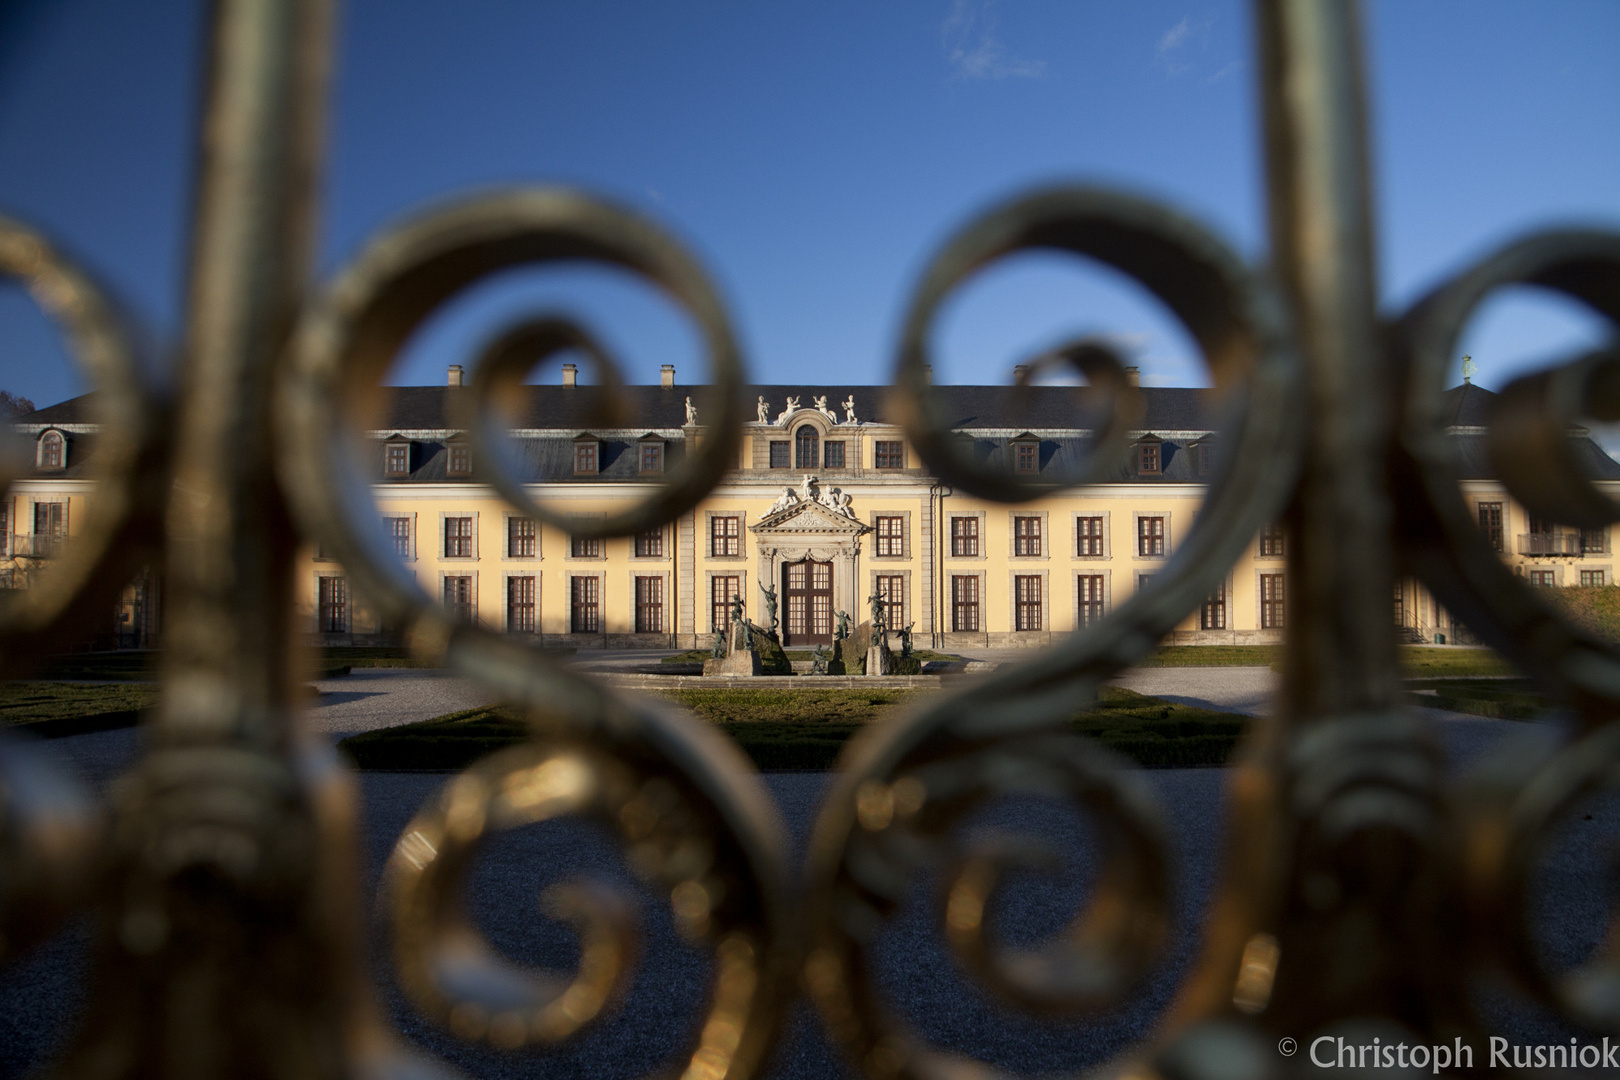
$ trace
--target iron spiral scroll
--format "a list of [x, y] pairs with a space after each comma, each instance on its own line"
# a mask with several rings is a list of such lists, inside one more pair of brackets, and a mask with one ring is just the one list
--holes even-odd
[[[989, 1068], [929, 1045], [883, 1000], [870, 945], [918, 874], [943, 872], [939, 931], [964, 967], [1011, 1008], [1049, 1016], [1105, 1011], [1136, 994], [1168, 944], [1169, 858], [1164, 822], [1141, 778], [1061, 724], [1200, 604], [1264, 523], [1284, 515], [1300, 538], [1285, 685], [1275, 715], [1258, 721], [1230, 780], [1232, 814], [1222, 889], [1203, 928], [1202, 955], [1154, 1037], [1104, 1069], [1166, 1079], [1287, 1073], [1274, 1040], [1356, 1022], [1437, 1042], [1489, 1030], [1466, 992], [1474, 975], [1499, 970], [1575, 1025], [1620, 1036], [1620, 935], [1575, 973], [1547, 972], [1534, 949], [1527, 897], [1536, 855], [1577, 800], [1616, 781], [1620, 651], [1577, 628], [1502, 567], [1469, 520], [1440, 423], [1438, 396], [1461, 325], [1491, 290], [1522, 282], [1556, 288], [1620, 323], [1620, 236], [1581, 230], [1537, 234], [1477, 263], [1386, 324], [1375, 315], [1356, 12], [1349, 3], [1267, 0], [1258, 4], [1275, 266], [1256, 270], [1195, 221], [1137, 196], [1084, 186], [1045, 189], [991, 208], [956, 234], [930, 262], [908, 310], [892, 395], [912, 444], [941, 481], [1003, 503], [1032, 495], [960, 456], [924, 377], [933, 315], [956, 286], [992, 261], [1032, 247], [1082, 255], [1122, 271], [1165, 302], [1200, 346], [1216, 386], [1225, 454], [1188, 538], [1148, 587], [1099, 622], [1019, 665], [867, 732], [847, 748], [799, 873], [773, 802], [739, 749], [690, 714], [611, 689], [495, 633], [451, 620], [395, 561], [371, 508], [354, 441], [381, 376], [412, 329], [461, 288], [514, 264], [597, 259], [639, 274], [683, 306], [699, 330], [711, 365], [705, 440], [650, 500], [597, 524], [600, 535], [626, 536], [690, 510], [723, 480], [743, 430], [745, 368], [718, 291], [682, 245], [639, 215], [579, 192], [526, 188], [459, 199], [387, 228], [324, 288], [305, 296], [331, 12], [322, 0], [220, 0], [217, 6], [183, 392], [167, 404], [143, 390], [136, 360], [145, 338], [103, 288], [37, 231], [0, 218], [0, 272], [21, 281], [69, 334], [102, 407], [96, 516], [61, 567], [0, 607], [0, 671], [13, 678], [74, 641], [138, 564], [162, 556], [177, 579], [173, 658], [143, 760], [101, 805], [29, 744], [0, 744], [0, 962], [87, 907], [101, 916], [86, 1024], [60, 1068], [67, 1075], [439, 1075], [443, 1066], [406, 1052], [376, 1018], [357, 916], [353, 785], [327, 750], [301, 733], [285, 573], [298, 538], [320, 541], [382, 617], [408, 628], [412, 646], [526, 710], [534, 737], [455, 776], [398, 838], [385, 880], [394, 972], [419, 1012], [461, 1039], [503, 1047], [561, 1044], [604, 1016], [636, 965], [634, 905], [602, 884], [574, 879], [548, 892], [545, 911], [579, 931], [582, 958], [572, 974], [527, 970], [496, 953], [459, 907], [467, 870], [494, 832], [564, 815], [595, 817], [617, 835], [632, 869], [666, 894], [679, 932], [715, 957], [701, 1020], [674, 1056], [680, 1076], [742, 1078], [761, 1072], [801, 991], [854, 1064], [871, 1078], [989, 1076]], [[1384, 606], [1397, 572], [1416, 575], [1481, 636], [1572, 705], [1574, 729], [1456, 781], [1445, 776], [1432, 731], [1396, 705], [1394, 636]], [[1105, 862], [1088, 904], [1040, 948], [1008, 949], [988, 931], [1001, 875], [1028, 857], [1018, 842], [969, 840], [953, 827], [989, 799], [1020, 792], [1065, 798], [1095, 823]], [[1598, 351], [1507, 388], [1490, 439], [1510, 491], [1541, 514], [1579, 526], [1620, 520], [1562, 455], [1570, 422], [1620, 417], [1620, 355]], [[475, 405], [464, 421], [513, 507], [541, 521], [562, 521], [500, 466], [500, 391], [545, 353], [582, 349], [611, 385], [617, 369], [586, 327], [543, 313], [492, 338], [474, 370]], [[1086, 340], [1039, 359], [1077, 367], [1109, 395], [1084, 484], [1120, 449], [1136, 405], [1116, 355]], [[231, 967], [247, 956], [273, 964], [273, 975], [249, 981]], [[177, 1039], [173, 1022], [201, 1017], [201, 1038]], [[1373, 392], [1329, 406], [1351, 377]]]

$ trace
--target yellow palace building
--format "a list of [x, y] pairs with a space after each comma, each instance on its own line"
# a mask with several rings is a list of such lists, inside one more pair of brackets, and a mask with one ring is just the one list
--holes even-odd
[[[756, 419], [747, 425], [737, 466], [698, 508], [648, 534], [603, 540], [572, 537], [516, 513], [484, 482], [482, 464], [452, 422], [451, 395], [470, 393], [454, 366], [444, 386], [394, 388], [385, 425], [375, 431], [375, 501], [398, 554], [426, 590], [467, 619], [557, 646], [687, 648], [709, 644], [737, 595], [754, 622], [768, 622], [766, 589], [773, 590], [786, 646], [830, 642], [839, 611], [862, 622], [874, 592], [887, 600], [890, 627], [912, 625], [916, 642], [942, 649], [1036, 645], [1100, 618], [1157, 572], [1197, 515], [1218, 441], [1206, 423], [1202, 389], [1142, 387], [1147, 410], [1116, 479], [1019, 505], [992, 504], [956, 493], [930, 476], [885, 410], [882, 386], [755, 386]], [[570, 365], [561, 385], [531, 387], [513, 431], [518, 465], [537, 500], [582, 520], [642, 498], [703, 431], [696, 388], [678, 386], [667, 366], [660, 386], [621, 387], [613, 404], [625, 426], [590, 426], [584, 418], [603, 415], [601, 389], [577, 384]], [[95, 438], [81, 397], [29, 414], [16, 424], [35, 444], [35, 469], [0, 501], [0, 586], [22, 587], [55, 553], [93, 492], [82, 470]], [[1449, 391], [1467, 496], [1493, 545], [1534, 585], [1612, 585], [1608, 530], [1571, 531], [1529, 518], [1488, 475], [1481, 442], [1488, 391], [1466, 384]], [[937, 386], [959, 432], [985, 466], [1028, 481], [1061, 475], [1086, 448], [1091, 432], [1077, 428], [1073, 392], [1061, 387]], [[1259, 643], [1279, 640], [1287, 618], [1286, 534], [1276, 527], [1258, 535], [1224, 582], [1173, 636], [1178, 643]], [[312, 632], [328, 644], [375, 643], [391, 635], [351, 592], [343, 567], [310, 550], [299, 569], [300, 600]], [[1392, 596], [1392, 615], [1414, 641], [1468, 639], [1421, 586], [1407, 581]], [[132, 585], [115, 617], [111, 644], [150, 644], [159, 608], [155, 585]], [[1620, 466], [1585, 438], [1594, 473], [1620, 494]]]

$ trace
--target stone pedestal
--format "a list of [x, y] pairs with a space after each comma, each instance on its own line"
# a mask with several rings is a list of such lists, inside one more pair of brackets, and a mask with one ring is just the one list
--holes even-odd
[[890, 652], [880, 643], [875, 643], [868, 649], [865, 675], [885, 675], [890, 674]]
[[757, 676], [761, 674], [761, 659], [759, 653], [752, 648], [733, 650], [729, 655], [723, 658], [712, 658], [704, 661], [703, 672], [704, 676]]

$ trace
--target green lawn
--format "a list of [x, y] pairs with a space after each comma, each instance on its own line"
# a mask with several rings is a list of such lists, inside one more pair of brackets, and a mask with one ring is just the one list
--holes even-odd
[[0, 682], [0, 724], [25, 730], [47, 738], [133, 726], [143, 711], [156, 705], [159, 689], [154, 685], [137, 683], [99, 684], [42, 682]]
[[1409, 680], [1405, 685], [1410, 704], [1494, 718], [1520, 720], [1529, 719], [1547, 710], [1552, 703], [1532, 680], [1523, 677], [1498, 679], [1438, 678]]
[[[885, 720], [935, 690], [800, 690], [706, 689], [659, 692], [720, 727], [763, 770], [815, 771], [831, 767], [846, 741], [868, 724]], [[1224, 764], [1245, 728], [1247, 717], [1198, 709], [1120, 689], [1106, 688], [1096, 709], [1077, 715], [1071, 729], [1100, 741], [1146, 767], [1168, 767]], [[415, 724], [350, 736], [339, 745], [362, 769], [382, 771], [448, 771], [463, 768], [478, 757], [524, 740], [527, 729], [515, 715], [500, 709], [467, 710]]]

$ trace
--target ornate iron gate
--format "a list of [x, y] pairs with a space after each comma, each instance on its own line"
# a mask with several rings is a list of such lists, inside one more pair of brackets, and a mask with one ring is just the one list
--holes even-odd
[[[1357, 9], [1332, 0], [1260, 0], [1258, 24], [1272, 246], [1271, 267], [1250, 267], [1197, 222], [1135, 196], [1088, 187], [1039, 191], [972, 221], [932, 261], [912, 302], [897, 373], [911, 441], [935, 475], [981, 497], [1015, 503], [1033, 492], [960, 454], [925, 378], [931, 320], [956, 283], [989, 261], [1032, 246], [1084, 254], [1127, 273], [1164, 300], [1200, 344], [1225, 407], [1224, 458], [1188, 540], [1139, 596], [1027, 663], [871, 732], [851, 748], [814, 833], [802, 895], [771, 800], [738, 750], [693, 718], [615, 693], [495, 633], [456, 623], [403, 572], [369, 506], [349, 433], [402, 340], [443, 300], [481, 276], [518, 263], [588, 257], [644, 274], [690, 312], [712, 361], [706, 437], [647, 503], [583, 528], [616, 537], [657, 526], [694, 506], [737, 459], [744, 372], [726, 315], [700, 266], [651, 223], [574, 191], [519, 190], [454, 201], [389, 228], [323, 289], [310, 284], [331, 22], [327, 0], [219, 0], [214, 13], [181, 386], [172, 403], [149, 400], [136, 379], [139, 339], [105, 289], [35, 230], [0, 220], [0, 261], [65, 328], [100, 397], [99, 492], [92, 520], [59, 567], [0, 609], [0, 674], [14, 676], [90, 631], [140, 564], [162, 558], [170, 597], [162, 704], [142, 759], [101, 806], [60, 778], [38, 747], [5, 744], [0, 946], [8, 957], [86, 906], [101, 915], [85, 1025], [63, 1068], [68, 1075], [430, 1075], [376, 1019], [356, 899], [354, 783], [300, 721], [288, 572], [299, 537], [319, 539], [384, 621], [410, 627], [412, 645], [529, 709], [536, 737], [457, 776], [399, 839], [388, 872], [396, 974], [422, 1014], [464, 1039], [504, 1046], [557, 1043], [592, 1023], [632, 963], [622, 901], [583, 883], [553, 892], [548, 911], [577, 925], [583, 948], [576, 973], [549, 980], [500, 960], [469, 923], [456, 893], [474, 850], [492, 832], [569, 813], [599, 816], [622, 838], [631, 864], [666, 891], [678, 928], [715, 958], [708, 1003], [681, 1056], [685, 1077], [744, 1077], [757, 1072], [802, 984], [837, 1042], [869, 1077], [980, 1075], [911, 1033], [876, 991], [868, 948], [910, 879], [928, 865], [949, 867], [941, 930], [956, 954], [1007, 1002], [1047, 1014], [1103, 1009], [1137, 988], [1166, 939], [1166, 841], [1138, 778], [1057, 725], [1208, 597], [1253, 535], [1281, 513], [1290, 527], [1287, 667], [1277, 715], [1259, 724], [1232, 778], [1224, 886], [1204, 928], [1201, 958], [1155, 1037], [1116, 1064], [1131, 1076], [1260, 1076], [1285, 1068], [1274, 1042], [1356, 1020], [1428, 1044], [1483, 1035], [1468, 980], [1494, 969], [1570, 1021], [1620, 1034], [1616, 940], [1573, 974], [1549, 974], [1530, 943], [1527, 892], [1532, 862], [1562, 811], [1611, 782], [1620, 756], [1620, 654], [1563, 620], [1503, 567], [1468, 516], [1439, 426], [1439, 395], [1461, 324], [1493, 288], [1534, 282], [1620, 317], [1620, 236], [1547, 232], [1507, 245], [1390, 322], [1377, 317]], [[1567, 700], [1580, 720], [1562, 740], [1458, 788], [1443, 777], [1433, 732], [1399, 707], [1390, 593], [1398, 573], [1415, 573], [1469, 626]], [[1036, 953], [1006, 949], [984, 934], [985, 909], [1017, 849], [952, 846], [951, 822], [1008, 786], [1069, 797], [1094, 817], [1107, 856], [1096, 890], [1067, 930]], [[1615, 353], [1588, 356], [1508, 388], [1489, 438], [1505, 483], [1534, 513], [1581, 528], [1620, 518], [1568, 461], [1564, 431], [1580, 415], [1620, 415]], [[581, 346], [610, 365], [584, 330], [552, 319], [514, 328], [479, 359], [482, 402], [550, 350]], [[1130, 414], [1130, 392], [1117, 358], [1097, 346], [1066, 352]], [[501, 491], [527, 515], [583, 532], [500, 473]], [[1104, 476], [1128, 423], [1114, 423], [1081, 480]], [[488, 440], [489, 410], [465, 420], [476, 440]]]

